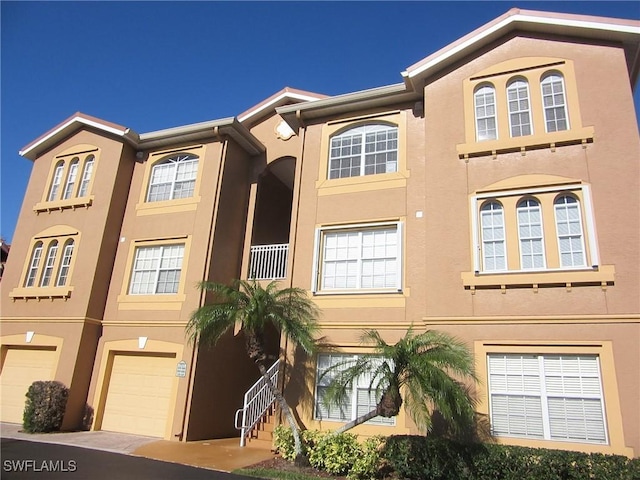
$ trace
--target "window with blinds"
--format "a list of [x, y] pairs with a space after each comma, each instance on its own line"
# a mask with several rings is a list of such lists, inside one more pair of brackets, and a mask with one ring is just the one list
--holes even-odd
[[[380, 399], [383, 392], [372, 388], [370, 375], [363, 374], [347, 389], [345, 397], [339, 405], [333, 404], [325, 404], [324, 398], [326, 390], [333, 379], [357, 360], [358, 355], [330, 354], [319, 354], [317, 364], [316, 399], [315, 418], [319, 420], [328, 420], [345, 422], [353, 420], [373, 410]], [[388, 425], [395, 426], [395, 418], [387, 418], [378, 416], [368, 421], [368, 424]]]
[[493, 433], [498, 436], [513, 436], [548, 440], [569, 441], [608, 444], [599, 362], [597, 355], [544, 355], [490, 354], [488, 358], [490, 414]]

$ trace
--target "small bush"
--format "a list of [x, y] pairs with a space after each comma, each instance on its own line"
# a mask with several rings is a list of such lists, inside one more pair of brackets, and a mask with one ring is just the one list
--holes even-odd
[[361, 454], [361, 447], [355, 435], [347, 433], [336, 435], [331, 432], [327, 432], [320, 437], [317, 442], [309, 452], [309, 461], [313, 467], [323, 470], [335, 475], [346, 475], [351, 469], [355, 461]]
[[367, 439], [364, 443], [360, 444], [361, 453], [356, 458], [351, 469], [348, 474], [348, 478], [354, 480], [373, 480], [377, 478], [380, 467], [380, 450], [384, 442], [384, 438], [378, 436]]
[[25, 405], [23, 417], [23, 427], [26, 432], [31, 433], [46, 433], [59, 430], [61, 426], [64, 415], [69, 392], [67, 387], [61, 383], [56, 381], [35, 381], [29, 388], [26, 395], [27, 399]]

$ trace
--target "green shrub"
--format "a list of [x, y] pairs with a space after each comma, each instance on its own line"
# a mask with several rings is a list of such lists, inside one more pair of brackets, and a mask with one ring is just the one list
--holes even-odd
[[56, 381], [35, 381], [29, 388], [26, 395], [27, 399], [25, 405], [23, 417], [23, 427], [26, 432], [31, 433], [45, 433], [59, 430], [61, 426], [64, 415], [69, 392], [67, 387], [61, 383]]
[[590, 454], [570, 451], [532, 448], [493, 444], [462, 444], [443, 439], [418, 436], [396, 436], [388, 438], [380, 453], [380, 475], [388, 475], [396, 478], [422, 480], [568, 480], [639, 480], [640, 459], [630, 460], [626, 457], [614, 455]]
[[377, 478], [380, 467], [380, 450], [384, 441], [384, 437], [376, 436], [368, 439], [360, 445], [361, 452], [356, 459], [348, 474], [348, 478], [354, 480], [373, 480]]
[[309, 461], [313, 467], [323, 470], [335, 475], [346, 475], [351, 469], [356, 459], [361, 453], [361, 448], [355, 435], [348, 433], [343, 433], [335, 436], [332, 432], [325, 432], [317, 441], [313, 447], [309, 449]]

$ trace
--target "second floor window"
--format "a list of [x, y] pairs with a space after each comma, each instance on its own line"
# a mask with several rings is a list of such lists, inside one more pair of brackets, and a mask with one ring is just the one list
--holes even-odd
[[330, 145], [328, 178], [333, 179], [369, 175], [396, 172], [398, 168], [398, 130], [396, 126], [384, 124], [367, 124], [347, 130], [331, 138]]
[[506, 269], [505, 227], [504, 222], [504, 214], [502, 205], [494, 201], [485, 204], [481, 209], [481, 217], [483, 262], [485, 271], [502, 271]]
[[[63, 236], [58, 239], [51, 239], [47, 242], [37, 241], [34, 245], [23, 285], [27, 287], [62, 287], [66, 285], [69, 278], [73, 255], [75, 241], [74, 239]], [[46, 250], [45, 256], [43, 261], [43, 254]], [[61, 249], [59, 245], [63, 245]]]
[[512, 137], [531, 135], [532, 131], [530, 114], [529, 91], [527, 82], [523, 80], [515, 80], [508, 86], [507, 91], [509, 114], [509, 119]]
[[184, 252], [184, 244], [170, 244], [144, 247], [140, 247], [136, 249], [129, 294], [135, 295], [174, 294], [178, 292]]
[[476, 90], [474, 96], [477, 137], [477, 141], [489, 140], [497, 139], [496, 105], [495, 90], [492, 86], [486, 85]]
[[152, 167], [151, 177], [147, 197], [147, 202], [153, 202], [192, 197], [194, 192], [198, 168], [198, 156], [191, 154], [179, 154], [161, 161]]
[[565, 130], [569, 129], [566, 104], [564, 83], [562, 75], [554, 73], [544, 77], [541, 83], [546, 129], [547, 132], [553, 132]]

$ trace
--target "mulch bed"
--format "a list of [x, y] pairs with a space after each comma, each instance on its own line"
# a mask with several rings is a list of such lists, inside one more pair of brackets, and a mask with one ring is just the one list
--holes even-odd
[[261, 468], [278, 470], [298, 473], [317, 478], [339, 480], [347, 480], [347, 476], [335, 476], [324, 471], [318, 470], [312, 467], [297, 467], [292, 463], [278, 456], [271, 459], [252, 465], [248, 468]]

